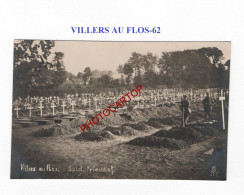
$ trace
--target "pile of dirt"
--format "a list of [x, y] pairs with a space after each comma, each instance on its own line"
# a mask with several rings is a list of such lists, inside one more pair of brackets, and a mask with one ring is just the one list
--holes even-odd
[[126, 123], [121, 126], [128, 126], [139, 131], [143, 131], [146, 132], [150, 130], [155, 129], [151, 126], [150, 126], [143, 122], [141, 122], [132, 124]]
[[131, 136], [138, 135], [139, 132], [134, 129], [133, 128], [128, 126], [112, 127], [108, 126], [110, 127], [107, 127], [103, 130], [105, 130], [112, 133], [112, 134], [120, 136]]
[[175, 127], [168, 131], [164, 130], [162, 130], [157, 132], [153, 134], [153, 136], [160, 137], [168, 138], [172, 138], [182, 140], [186, 142], [187, 144], [191, 144], [199, 142], [204, 140], [204, 137], [202, 133], [193, 128], [185, 127]]
[[56, 125], [51, 127], [47, 127], [40, 129], [33, 133], [35, 134], [32, 134], [36, 137], [45, 137], [54, 136], [65, 135], [75, 133], [79, 131], [77, 129], [69, 128], [71, 127], [63, 124], [58, 124]]
[[189, 125], [188, 128], [191, 128], [202, 133], [205, 136], [213, 136], [218, 134], [219, 132], [219, 130], [215, 127], [215, 123], [214, 125], [206, 124], [198, 124], [194, 125]]
[[148, 136], [144, 137], [139, 137], [132, 140], [128, 142], [128, 144], [138, 146], [148, 147], [152, 147], [167, 148], [172, 150], [176, 150], [184, 148], [186, 145], [186, 143], [185, 142], [181, 140], [177, 140], [172, 138], [164, 138], [153, 136]]
[[165, 125], [157, 121], [153, 120], [148, 120], [150, 121], [146, 122], [146, 124], [152, 127], [157, 128], [161, 128]]
[[75, 135], [75, 140], [80, 141], [84, 140], [89, 141], [102, 141], [115, 139], [113, 134], [110, 132], [102, 130], [98, 130], [100, 131], [88, 131], [83, 133], [83, 132], [80, 134], [76, 136]]
[[165, 125], [171, 125], [169, 126], [175, 125], [179, 125], [180, 123], [180, 117], [165, 117], [163, 118], [153, 118], [149, 119], [148, 123], [149, 122], [159, 122]]

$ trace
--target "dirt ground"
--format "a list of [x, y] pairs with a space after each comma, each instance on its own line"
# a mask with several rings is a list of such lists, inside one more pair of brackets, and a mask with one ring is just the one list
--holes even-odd
[[[82, 140], [76, 139], [77, 136], [82, 136], [78, 130], [71, 134], [64, 134], [57, 136], [40, 137], [42, 136], [33, 136], [33, 134], [45, 126], [39, 126], [31, 128], [13, 129], [12, 134], [12, 161], [11, 178], [69, 178], [130, 179], [179, 179], [226, 180], [226, 166], [227, 130], [223, 131], [219, 129], [217, 134], [209, 135], [202, 140], [196, 142], [192, 142], [180, 149], [174, 149], [162, 147], [154, 147], [140, 146], [129, 144], [130, 141], [147, 136], [151, 136], [157, 132], [164, 130], [169, 132], [173, 128], [179, 125], [180, 116], [180, 112], [177, 106], [166, 108], [165, 107], [143, 111], [132, 111], [131, 119], [124, 119], [121, 123], [117, 123], [116, 129], [119, 129], [119, 125], [124, 125], [127, 133], [130, 129], [129, 123], [133, 124], [141, 121], [145, 122], [145, 127], [151, 125], [149, 129], [141, 131], [137, 130], [135, 134], [116, 135], [112, 133], [114, 122], [105, 121], [104, 127], [110, 128], [111, 139], [96, 141]], [[196, 104], [192, 109], [192, 123], [202, 119], [203, 112], [200, 104]], [[160, 127], [153, 127], [151, 123], [157, 119], [154, 118], [162, 119]], [[162, 123], [168, 116], [168, 121], [173, 118], [169, 124]], [[135, 128], [139, 125], [131, 125]], [[30, 167], [35, 168], [31, 172]]]

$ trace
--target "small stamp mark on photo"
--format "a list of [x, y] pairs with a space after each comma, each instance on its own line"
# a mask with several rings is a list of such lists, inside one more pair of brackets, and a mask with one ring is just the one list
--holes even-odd
[[211, 166], [210, 176], [215, 177], [217, 177], [219, 173], [217, 170], [216, 166]]

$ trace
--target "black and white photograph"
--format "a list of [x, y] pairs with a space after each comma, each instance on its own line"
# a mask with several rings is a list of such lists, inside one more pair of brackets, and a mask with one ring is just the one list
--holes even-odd
[[12, 108], [11, 175], [11, 179], [125, 179], [226, 180], [227, 164], [227, 149], [229, 106], [229, 91], [231, 64], [231, 42], [194, 42], [106, 41], [76, 41], [16, 39], [13, 45], [13, 85]]

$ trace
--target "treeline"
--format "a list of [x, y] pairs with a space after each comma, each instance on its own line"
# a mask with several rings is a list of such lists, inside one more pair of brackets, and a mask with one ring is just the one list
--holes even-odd
[[196, 50], [187, 50], [181, 51], [163, 52], [160, 57], [150, 53], [143, 55], [134, 51], [124, 65], [118, 65], [117, 71], [121, 78], [114, 78], [112, 71], [103, 71], [91, 70], [89, 66], [84, 68], [84, 71], [74, 75], [66, 71], [63, 60], [64, 54], [61, 52], [56, 52], [51, 55], [51, 50], [55, 45], [55, 41], [47, 41], [43, 40], [39, 41], [23, 40], [15, 43], [14, 48], [14, 84], [13, 82], [14, 97], [24, 97], [28, 95], [34, 96], [35, 95], [41, 96], [54, 95], [64, 95], [64, 93], [96, 93], [112, 91], [118, 93], [122, 90], [139, 84], [149, 88], [212, 88], [229, 88], [229, 77], [230, 59], [223, 64], [222, 62], [224, 58], [222, 51], [217, 48], [203, 48]]
[[163, 52], [160, 58], [159, 58], [151, 53], [144, 55], [134, 52], [131, 55], [127, 62], [123, 65], [119, 65], [117, 70], [121, 75], [121, 84], [126, 83], [127, 85], [132, 83], [139, 84], [150, 87], [161, 85], [170, 88], [212, 88], [210, 87], [219, 88], [229, 88], [229, 78], [230, 60], [228, 60], [223, 64], [222, 62], [224, 58], [222, 51], [217, 48], [200, 48], [202, 49], [194, 50], [175, 51], [169, 52]]

